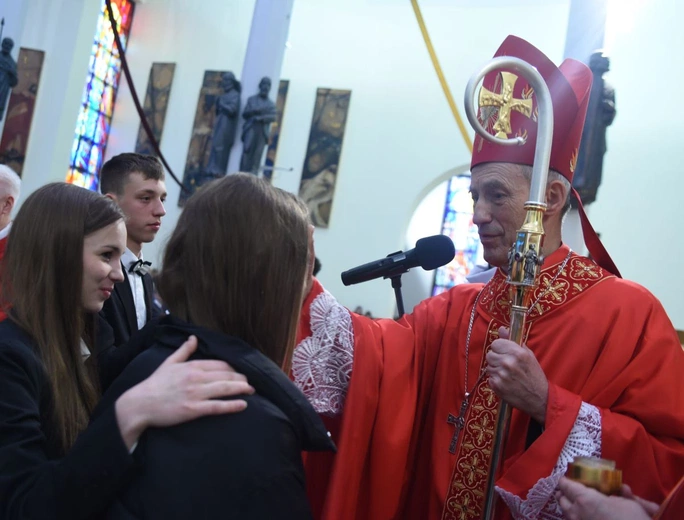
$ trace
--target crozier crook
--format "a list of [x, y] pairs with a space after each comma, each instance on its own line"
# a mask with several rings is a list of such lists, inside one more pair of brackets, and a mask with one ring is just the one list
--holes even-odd
[[[535, 286], [539, 276], [544, 233], [542, 221], [546, 206], [545, 194], [553, 139], [553, 108], [549, 89], [537, 69], [521, 59], [506, 56], [493, 59], [471, 78], [466, 87], [465, 104], [467, 118], [477, 133], [488, 141], [505, 146], [520, 146], [526, 144], [526, 136], [517, 136], [513, 138], [504, 138], [493, 135], [484, 128], [477, 117], [477, 109], [473, 104], [475, 89], [482, 79], [490, 72], [499, 71], [503, 80], [500, 95], [481, 87], [478, 106], [498, 108], [498, 117], [492, 128], [500, 136], [511, 130], [509, 119], [511, 111], [519, 111], [529, 117], [532, 112], [531, 99], [515, 99], [510, 93], [518, 75], [528, 81], [536, 97], [538, 110], [538, 127], [529, 198], [524, 206], [527, 211], [525, 221], [517, 233], [509, 255], [508, 280], [511, 304], [510, 327], [510, 340], [522, 345], [526, 318]], [[490, 520], [494, 517], [495, 489], [496, 474], [501, 462], [509, 427], [511, 410], [510, 405], [502, 400], [498, 413], [484, 505], [483, 519]]]

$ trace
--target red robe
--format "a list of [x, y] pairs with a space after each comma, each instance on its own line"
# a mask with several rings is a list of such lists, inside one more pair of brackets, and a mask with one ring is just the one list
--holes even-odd
[[682, 516], [684, 516], [684, 477], [683, 477], [673, 491], [667, 497], [654, 517], [654, 520], [681, 520]]
[[[320, 519], [480, 519], [498, 400], [484, 380], [472, 392], [487, 351], [501, 325], [508, 325], [508, 293], [503, 272], [499, 271], [488, 285], [464, 284], [418, 305], [412, 314], [397, 320], [372, 320], [352, 314], [353, 368], [342, 415], [329, 423], [339, 449], [335, 456], [308, 455], [306, 461], [312, 504]], [[530, 417], [514, 409], [502, 470], [496, 481], [508, 500], [498, 499], [496, 518], [561, 518], [552, 495], [558, 479], [574, 455], [592, 455], [615, 460], [635, 494], [660, 503], [684, 471], [684, 355], [675, 331], [659, 301], [644, 288], [609, 274], [590, 260], [573, 254], [559, 276], [553, 280], [569, 250], [565, 245], [547, 258], [532, 301], [541, 296], [528, 317], [527, 346], [534, 352], [550, 383], [545, 428], [526, 448]], [[296, 348], [315, 354], [295, 355], [294, 373], [302, 359], [325, 361], [325, 353], [311, 348], [313, 311], [318, 321], [333, 313], [316, 307], [324, 289], [317, 283], [305, 302], [300, 325], [300, 339], [309, 337]], [[473, 396], [454, 454], [448, 451], [455, 427], [447, 422], [449, 414], [457, 415], [464, 396], [465, 345], [472, 307], [481, 289], [470, 340], [467, 387]], [[330, 331], [318, 331], [318, 337], [334, 337]], [[512, 516], [507, 504], [517, 512]]]

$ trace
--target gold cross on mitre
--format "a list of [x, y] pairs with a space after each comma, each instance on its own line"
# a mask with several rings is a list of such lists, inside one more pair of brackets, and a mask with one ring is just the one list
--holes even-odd
[[499, 108], [497, 120], [492, 129], [497, 132], [495, 136], [501, 138], [507, 138], [512, 132], [510, 119], [511, 111], [514, 110], [521, 113], [529, 118], [532, 114], [533, 104], [532, 99], [517, 99], [513, 97], [513, 92], [518, 76], [508, 72], [500, 72], [502, 83], [501, 92], [497, 93], [490, 91], [483, 86], [480, 90], [479, 97], [479, 107], [491, 106]]

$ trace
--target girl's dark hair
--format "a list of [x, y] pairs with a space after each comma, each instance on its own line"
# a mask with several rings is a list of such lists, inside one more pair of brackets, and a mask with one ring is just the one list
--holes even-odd
[[80, 432], [87, 426], [90, 415], [98, 399], [98, 386], [90, 365], [83, 362], [80, 345], [81, 339], [93, 350], [94, 316], [85, 314], [80, 301], [82, 296], [84, 237], [124, 218], [121, 211], [113, 201], [97, 193], [66, 183], [53, 183], [40, 188], [26, 199], [13, 222], [2, 267], [2, 285], [1, 296], [2, 306], [9, 311], [9, 317], [30, 335], [35, 341], [53, 391], [53, 409], [62, 446], [65, 451], [71, 446]]
[[269, 183], [250, 174], [232, 174], [206, 185], [189, 199], [166, 248], [162, 271], [159, 278], [159, 293], [172, 314], [198, 325], [241, 338], [288, 371], [302, 301], [308, 253], [308, 223], [306, 207], [293, 195], [273, 187]]

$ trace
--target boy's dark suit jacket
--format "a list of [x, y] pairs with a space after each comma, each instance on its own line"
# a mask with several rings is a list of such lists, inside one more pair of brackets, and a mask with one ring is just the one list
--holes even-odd
[[[138, 329], [134, 298], [128, 277], [140, 275], [133, 273], [128, 273], [126, 268], [123, 268], [124, 280], [116, 284], [110, 298], [106, 301], [100, 314], [112, 329], [114, 346], [118, 347], [128, 342], [130, 338]], [[147, 314], [147, 321], [159, 316], [161, 313], [153, 303], [154, 288], [151, 275], [149, 273], [142, 276]]]

